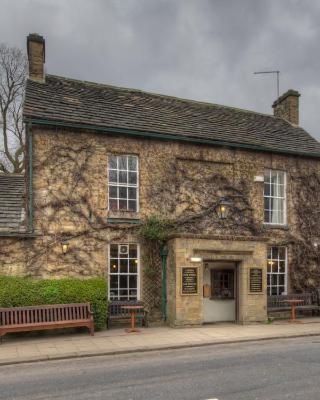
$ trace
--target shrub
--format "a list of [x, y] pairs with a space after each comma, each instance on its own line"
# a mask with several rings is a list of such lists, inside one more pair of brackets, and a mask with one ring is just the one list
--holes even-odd
[[46, 279], [40, 280], [27, 277], [13, 277], [0, 275], [0, 307], [10, 307], [29, 306], [51, 304], [62, 304], [90, 302], [94, 313], [95, 329], [101, 329], [106, 326], [107, 306], [107, 292], [106, 279], [102, 278], [79, 279], [77, 278], [55, 279]]

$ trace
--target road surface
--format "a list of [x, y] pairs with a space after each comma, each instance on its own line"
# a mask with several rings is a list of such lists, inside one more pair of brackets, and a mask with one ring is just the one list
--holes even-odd
[[25, 364], [0, 367], [0, 400], [37, 400], [41, 399], [86, 400], [205, 400], [209, 399], [228, 400], [287, 400], [293, 399], [320, 400], [320, 337], [305, 338], [223, 345], [179, 350], [144, 353], [118, 356], [103, 356], [99, 357]]

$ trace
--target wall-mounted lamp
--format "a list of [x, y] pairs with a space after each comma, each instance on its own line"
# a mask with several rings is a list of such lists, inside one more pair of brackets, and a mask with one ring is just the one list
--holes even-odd
[[189, 258], [190, 263], [191, 262], [197, 263], [202, 262], [202, 257], [192, 256]]
[[220, 219], [226, 219], [228, 216], [230, 211], [231, 203], [232, 202], [228, 201], [225, 197], [222, 197], [219, 202], [215, 208], [215, 210], [217, 214]]
[[61, 241], [61, 245], [62, 253], [65, 254], [68, 252], [69, 246], [69, 242], [65, 239]]

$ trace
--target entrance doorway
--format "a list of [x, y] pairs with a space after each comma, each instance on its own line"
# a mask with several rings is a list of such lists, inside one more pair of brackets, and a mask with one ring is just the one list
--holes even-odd
[[235, 262], [220, 261], [208, 262], [204, 261], [203, 300], [204, 322], [235, 322], [237, 318], [237, 314], [236, 310], [237, 306], [236, 302], [237, 296], [237, 270]]

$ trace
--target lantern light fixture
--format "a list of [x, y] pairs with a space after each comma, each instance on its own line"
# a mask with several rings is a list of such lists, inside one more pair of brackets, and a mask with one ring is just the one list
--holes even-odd
[[222, 197], [216, 207], [215, 210], [217, 214], [220, 219], [225, 219], [228, 217], [230, 210], [231, 202], [224, 197]]
[[62, 253], [65, 254], [68, 252], [69, 246], [69, 242], [65, 239], [61, 241], [61, 245]]

